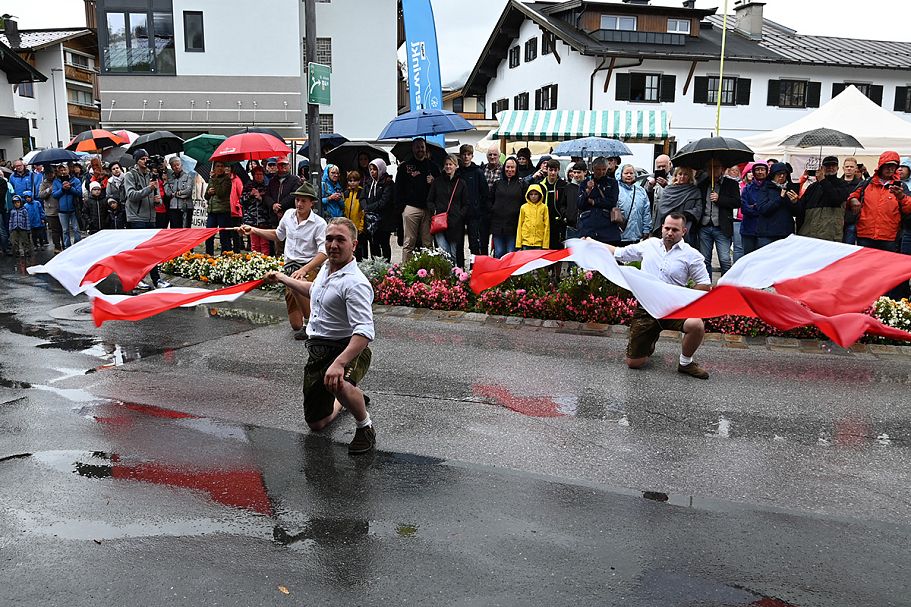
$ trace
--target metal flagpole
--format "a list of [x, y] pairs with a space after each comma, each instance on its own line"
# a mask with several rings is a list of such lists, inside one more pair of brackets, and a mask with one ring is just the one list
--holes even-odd
[[724, 69], [728, 11], [728, 0], [724, 0], [722, 37], [721, 44], [721, 51], [716, 106], [715, 136], [720, 136], [720, 115], [722, 96]]

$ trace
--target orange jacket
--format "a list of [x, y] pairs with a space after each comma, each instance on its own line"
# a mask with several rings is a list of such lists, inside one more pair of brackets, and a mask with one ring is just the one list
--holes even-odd
[[[876, 173], [864, 190], [864, 197], [857, 223], [857, 237], [877, 240], [894, 241], [899, 233], [902, 218], [902, 214], [911, 215], [911, 196], [906, 195], [899, 201], [883, 183], [879, 176], [879, 170], [883, 165], [891, 162], [897, 165], [900, 161], [898, 153], [886, 151], [880, 157]], [[860, 191], [856, 191], [849, 194], [849, 199], [860, 199]]]

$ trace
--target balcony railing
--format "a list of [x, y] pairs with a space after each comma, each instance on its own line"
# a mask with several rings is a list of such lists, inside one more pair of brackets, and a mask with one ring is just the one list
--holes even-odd
[[131, 48], [123, 46], [108, 46], [102, 48], [102, 64], [104, 73], [163, 74], [175, 74], [174, 47], [159, 49], [157, 58], [155, 49], [145, 47]]

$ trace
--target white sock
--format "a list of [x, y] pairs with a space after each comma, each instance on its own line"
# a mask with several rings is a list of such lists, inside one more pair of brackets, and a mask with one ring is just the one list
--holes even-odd
[[368, 411], [364, 420], [358, 421], [356, 419], [356, 428], [364, 428], [372, 426], [372, 422]]
[[688, 357], [681, 354], [679, 358], [680, 364], [685, 366], [691, 364], [693, 361], [693, 357]]

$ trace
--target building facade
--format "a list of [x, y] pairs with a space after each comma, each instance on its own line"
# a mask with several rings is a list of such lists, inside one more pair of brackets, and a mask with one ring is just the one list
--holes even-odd
[[14, 108], [17, 116], [29, 121], [28, 147], [34, 149], [65, 146], [75, 134], [98, 126], [100, 121], [97, 75], [97, 41], [93, 31], [84, 27], [44, 29], [19, 29], [15, 20], [7, 19], [0, 40], [18, 53], [20, 57], [48, 77], [46, 82], [19, 84], [14, 91]]
[[30, 120], [15, 115], [15, 96], [14, 89], [24, 85], [33, 85], [47, 81], [47, 77], [25, 61], [14, 51], [4, 43], [0, 41], [0, 161], [10, 161], [22, 156], [24, 147], [23, 142], [28, 140], [30, 129]]
[[[680, 7], [652, 6], [647, 1], [615, 2], [575, 1], [551, 3], [510, 0], [463, 89], [465, 95], [483, 95], [490, 118], [506, 109], [663, 110], [670, 112], [671, 148], [714, 133], [719, 86], [722, 17], [712, 9], [695, 9], [690, 2]], [[721, 135], [742, 138], [786, 125], [829, 100], [848, 84], [856, 84], [870, 99], [911, 119], [908, 90], [911, 83], [911, 54], [906, 43], [877, 42], [802, 35], [762, 17], [762, 3], [739, 0], [728, 18], [728, 33], [721, 96]], [[636, 161], [647, 167], [658, 149], [651, 145], [635, 144]]]
[[[306, 113], [304, 45], [304, 7], [302, 0], [274, 0], [256, 5], [235, 0], [87, 0], [87, 13], [97, 26], [100, 62], [101, 117], [103, 126], [143, 132], [165, 129], [187, 137], [203, 132], [230, 134], [245, 126], [271, 127], [290, 139], [305, 136]], [[332, 104], [321, 107], [322, 129], [340, 131], [350, 138], [375, 137], [396, 111], [396, 19], [395, 0], [377, 0], [366, 4], [350, 0], [334, 0], [317, 4], [318, 61], [332, 66]], [[387, 65], [369, 59], [378, 56], [390, 57]], [[376, 111], [363, 112], [363, 102], [367, 99]]]

